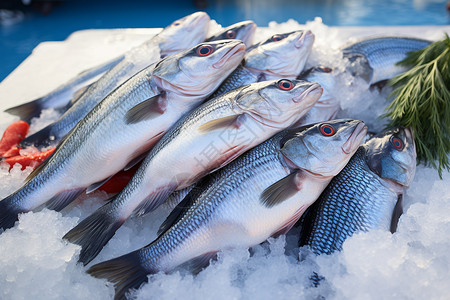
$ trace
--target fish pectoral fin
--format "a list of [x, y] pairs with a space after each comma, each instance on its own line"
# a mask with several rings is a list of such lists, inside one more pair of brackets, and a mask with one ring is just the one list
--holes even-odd
[[84, 188], [80, 188], [76, 189], [64, 191], [58, 194], [52, 198], [47, 202], [45, 206], [49, 209], [59, 211], [66, 207], [69, 204], [74, 200], [83, 192]]
[[302, 175], [300, 171], [296, 171], [276, 182], [264, 190], [261, 195], [260, 198], [261, 203], [268, 208], [270, 208], [278, 204], [291, 197], [296, 193], [301, 190], [300, 179]]
[[210, 121], [198, 127], [198, 131], [202, 133], [204, 133], [219, 129], [226, 128], [232, 128], [239, 129], [242, 125], [247, 117], [245, 113], [241, 114], [228, 116]]
[[211, 259], [216, 259], [217, 255], [217, 251], [212, 251], [214, 252], [209, 252], [201, 255], [190, 260], [180, 265], [180, 268], [187, 269], [193, 273], [193, 274], [197, 274], [210, 264]]
[[86, 190], [86, 194], [88, 194], [96, 190], [104, 184], [110, 179], [112, 179], [110, 178], [114, 176], [112, 175], [107, 178], [101, 181], [95, 183], [89, 186]]
[[148, 99], [138, 104], [132, 108], [127, 112], [125, 116], [125, 120], [126, 124], [134, 124], [138, 123], [142, 121], [149, 120], [157, 117], [164, 113], [166, 109], [167, 104], [167, 100], [164, 92]]
[[403, 195], [399, 195], [398, 198], [397, 202], [394, 208], [391, 221], [390, 229], [391, 233], [394, 233], [396, 231], [398, 224], [399, 219], [403, 212]]

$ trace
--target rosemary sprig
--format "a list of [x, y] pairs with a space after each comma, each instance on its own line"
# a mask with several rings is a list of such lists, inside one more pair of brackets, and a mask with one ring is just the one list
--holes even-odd
[[450, 38], [446, 33], [444, 39], [433, 43], [427, 47], [419, 51], [409, 53], [407, 57], [397, 64], [411, 67], [411, 69], [391, 79], [389, 84], [395, 87], [391, 95], [396, 99], [386, 108], [387, 112], [384, 116], [392, 119], [387, 127], [405, 126], [413, 127], [415, 138], [418, 162], [430, 165], [438, 170], [440, 178], [444, 169], [450, 170], [449, 156], [450, 150]]

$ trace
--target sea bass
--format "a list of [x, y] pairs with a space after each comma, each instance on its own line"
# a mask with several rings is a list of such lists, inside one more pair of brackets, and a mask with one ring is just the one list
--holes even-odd
[[230, 75], [213, 95], [215, 97], [247, 84], [268, 80], [285, 79], [295, 79], [304, 67], [311, 50], [315, 38], [313, 32], [300, 30], [294, 32], [282, 34], [277, 34], [264, 41], [257, 44], [248, 49], [244, 59], [244, 63], [240, 66]]
[[151, 151], [126, 187], [113, 200], [99, 209], [66, 234], [65, 238], [82, 246], [80, 261], [86, 264], [94, 258], [115, 232], [133, 213], [138, 215], [146, 213], [158, 207], [172, 192], [189, 186], [206, 174], [227, 164], [246, 151], [264, 141], [276, 133], [290, 126], [303, 116], [316, 102], [323, 90], [317, 83], [284, 80], [266, 81], [245, 86], [207, 102], [179, 121], [161, 140]]
[[257, 28], [256, 24], [252, 21], [243, 21], [234, 24], [225, 28], [223, 28], [214, 34], [210, 37], [206, 39], [207, 43], [209, 41], [223, 40], [230, 39], [235, 39], [240, 40], [248, 47], [252, 45], [254, 34]]
[[61, 210], [88, 186], [88, 193], [97, 188], [111, 176], [126, 167], [131, 167], [141, 155], [151, 148], [178, 119], [197, 106], [216, 89], [220, 82], [224, 80], [241, 61], [245, 51], [245, 46], [241, 41], [231, 40], [204, 43], [182, 52], [167, 57], [138, 73], [114, 91], [99, 104], [80, 122], [76, 126], [57, 148], [50, 158], [31, 173], [23, 187], [0, 202], [0, 228], [6, 229], [14, 225], [19, 213], [29, 211], [45, 203], [50, 209]]
[[421, 50], [429, 45], [430, 41], [415, 38], [401, 37], [380, 37], [363, 40], [346, 47], [342, 50], [344, 58], [347, 58], [352, 64], [346, 69], [354, 75], [359, 76], [366, 80], [369, 84], [373, 84], [390, 79], [395, 76], [407, 70], [407, 68], [395, 64], [405, 58], [408, 52]]
[[395, 232], [398, 219], [402, 212], [402, 198], [406, 188], [410, 185], [415, 173], [416, 163], [416, 153], [413, 135], [411, 130], [407, 128], [399, 128], [379, 133], [361, 146], [344, 169], [336, 176], [308, 212], [304, 215], [300, 237], [300, 246], [308, 245], [315, 254], [329, 254], [335, 251], [340, 251], [346, 238], [359, 231], [367, 231], [373, 229], [380, 229]]
[[[367, 129], [362, 121], [338, 120], [314, 125], [305, 130], [292, 130], [281, 133], [251, 150], [226, 167], [210, 175], [201, 182], [201, 191], [194, 190], [195, 198], [189, 199], [190, 195], [169, 216], [162, 228], [163, 232], [155, 241], [145, 247], [120, 257], [94, 265], [87, 271], [93, 276], [106, 279], [115, 284], [116, 290], [115, 299], [124, 299], [127, 291], [132, 288], [137, 288], [148, 279], [147, 275], [159, 272], [168, 272], [181, 265], [186, 263], [195, 271], [205, 267], [218, 251], [233, 248], [247, 248], [258, 244], [270, 237], [285, 233], [298, 219], [309, 205], [314, 202], [329, 182], [345, 165], [358, 147]], [[183, 205], [185, 201], [189, 202], [189, 206]]]
[[137, 73], [155, 62], [151, 57], [155, 57], [155, 51], [159, 51], [161, 57], [163, 57], [193, 47], [204, 40], [208, 30], [210, 18], [205, 12], [197, 12], [176, 21], [169, 25], [153, 38], [141, 45], [127, 52], [124, 57], [120, 62], [107, 72], [98, 80], [87, 88], [62, 116], [58, 120], [32, 135], [28, 137], [21, 142], [21, 146], [24, 147], [33, 145], [41, 149], [50, 145], [55, 145], [90, 111], [118, 86]]

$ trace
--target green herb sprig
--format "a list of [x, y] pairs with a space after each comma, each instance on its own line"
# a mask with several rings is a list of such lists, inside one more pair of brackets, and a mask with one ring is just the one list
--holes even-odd
[[446, 33], [444, 39], [433, 43], [419, 51], [409, 53], [407, 57], [397, 64], [409, 67], [412, 69], [391, 79], [388, 84], [395, 87], [391, 95], [396, 99], [386, 108], [387, 112], [384, 116], [392, 119], [387, 127], [405, 126], [404, 127], [413, 127], [415, 138], [418, 162], [430, 165], [438, 170], [440, 178], [444, 169], [450, 170], [449, 158], [450, 148], [450, 38]]

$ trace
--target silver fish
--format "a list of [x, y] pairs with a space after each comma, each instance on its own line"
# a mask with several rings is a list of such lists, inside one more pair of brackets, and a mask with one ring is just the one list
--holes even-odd
[[235, 39], [240, 40], [248, 47], [252, 45], [253, 38], [257, 27], [253, 21], [243, 21], [234, 24], [225, 28], [224, 28], [205, 40], [206, 41], [211, 41], [231, 39]]
[[32, 135], [24, 139], [21, 143], [22, 148], [33, 145], [39, 148], [43, 148], [57, 143], [90, 111], [118, 86], [137, 73], [155, 62], [148, 59], [158, 48], [162, 57], [193, 47], [205, 39], [208, 29], [210, 18], [205, 12], [197, 12], [174, 22], [150, 40], [126, 53], [124, 59], [107, 72], [98, 80], [87, 88], [87, 89], [80, 97], [58, 120]]
[[311, 31], [306, 31], [301, 30], [283, 34], [277, 34], [264, 41], [257, 44], [248, 49], [244, 59], [244, 64], [236, 69], [219, 88], [212, 97], [218, 96], [244, 85], [265, 80], [288, 79], [295, 79], [303, 69], [310, 54], [315, 37]]
[[347, 70], [352, 73], [365, 79], [368, 83], [373, 84], [389, 79], [407, 70], [407, 68], [395, 64], [405, 58], [408, 52], [420, 50], [428, 46], [431, 42], [426, 40], [406, 37], [382, 37], [367, 39], [357, 42], [343, 48], [343, 56], [348, 59], [351, 63]]
[[30, 123], [31, 119], [40, 116], [42, 110], [52, 108], [56, 109], [58, 112], [62, 113], [68, 109], [86, 90], [92, 83], [96, 81], [106, 72], [123, 60], [124, 56], [121, 56], [98, 66], [91, 68], [82, 72], [68, 82], [60, 86], [55, 90], [44, 96], [34, 100], [5, 110], [7, 113], [18, 116], [23, 120]]
[[202, 103], [232, 71], [242, 60], [246, 47], [241, 41], [231, 40], [206, 43], [201, 44], [190, 49], [167, 57], [156, 64], [143, 70], [131, 78], [113, 92], [94, 108], [71, 132], [56, 149], [52, 156], [31, 173], [23, 187], [0, 202], [0, 228], [6, 229], [13, 226], [19, 213], [29, 211], [45, 203], [50, 209], [61, 210], [88, 186], [88, 192], [96, 189], [111, 176], [131, 164], [135, 163], [135, 159], [150, 149], [172, 125], [186, 113]]
[[246, 151], [262, 142], [276, 133], [292, 125], [310, 109], [321, 95], [322, 89], [318, 84], [301, 81], [282, 80], [266, 81], [245, 86], [207, 102], [179, 121], [161, 140], [151, 151], [126, 187], [112, 201], [98, 209], [95, 213], [84, 220], [66, 235], [67, 239], [82, 246], [80, 260], [86, 264], [96, 256], [118, 228], [133, 214], [143, 214], [156, 208], [174, 191], [189, 186], [206, 174], [227, 164]]
[[147, 275], [162, 271], [168, 272], [183, 264], [196, 271], [206, 266], [218, 251], [233, 248], [247, 248], [258, 244], [270, 237], [285, 233], [298, 219], [307, 207], [313, 203], [333, 177], [343, 168], [358, 147], [367, 129], [362, 121], [338, 120], [312, 126], [304, 131], [291, 131], [287, 134], [280, 134], [250, 151], [226, 167], [211, 175], [202, 185], [201, 192], [196, 191], [195, 196], [188, 207], [177, 209], [170, 215], [163, 226], [163, 233], [148, 246], [114, 259], [94, 265], [87, 271], [93, 276], [106, 279], [115, 284], [116, 290], [115, 299], [124, 299], [127, 291], [131, 288], [137, 288], [148, 279]]
[[402, 212], [402, 198], [406, 188], [410, 185], [415, 173], [416, 163], [416, 153], [413, 135], [410, 129], [397, 128], [398, 129], [383, 132], [373, 137], [367, 142], [361, 146], [344, 169], [334, 178], [318, 200], [305, 215], [302, 221], [302, 228], [300, 236], [300, 246], [308, 245], [314, 254], [330, 254], [335, 251], [340, 251], [346, 238], [357, 232], [378, 229], [394, 232], [397, 226], [397, 222]]

